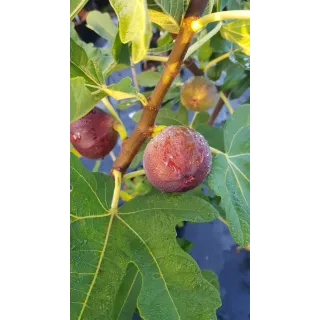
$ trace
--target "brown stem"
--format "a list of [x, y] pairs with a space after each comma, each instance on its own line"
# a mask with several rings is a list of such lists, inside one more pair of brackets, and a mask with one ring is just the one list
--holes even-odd
[[[217, 103], [213, 111], [210, 116], [209, 121], [208, 119], [208, 124], [212, 126], [214, 122], [221, 110], [224, 104], [224, 101], [220, 98]], [[228, 90], [224, 91], [224, 93], [227, 97], [230, 92], [230, 90]]]
[[140, 119], [132, 133], [127, 139], [123, 141], [119, 155], [113, 165], [113, 169], [123, 172], [125, 172], [138, 151], [147, 137], [151, 136], [158, 111], [161, 106], [163, 98], [170, 87], [177, 74], [179, 74], [183, 60], [194, 33], [191, 27], [191, 23], [199, 18], [207, 5], [208, 0], [191, 0], [187, 11], [176, 39], [175, 43], [160, 79], [151, 95], [148, 99], [148, 104], [144, 108]]
[[188, 57], [184, 62], [185, 66], [196, 76], [203, 76], [204, 74], [203, 70], [199, 68], [191, 57]]

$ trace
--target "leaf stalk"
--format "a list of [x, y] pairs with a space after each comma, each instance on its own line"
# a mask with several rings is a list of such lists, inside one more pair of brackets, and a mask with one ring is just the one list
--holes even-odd
[[191, 26], [193, 31], [196, 32], [201, 29], [209, 23], [214, 22], [225, 20], [245, 20], [250, 19], [250, 10], [232, 10], [228, 11], [216, 12], [205, 16], [193, 22]]

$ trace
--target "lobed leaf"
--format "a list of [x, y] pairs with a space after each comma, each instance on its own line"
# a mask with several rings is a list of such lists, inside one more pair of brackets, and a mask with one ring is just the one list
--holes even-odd
[[88, 113], [106, 94], [102, 92], [98, 92], [97, 94], [93, 94], [86, 88], [84, 78], [80, 77], [70, 78], [70, 121], [71, 123], [79, 119]]
[[133, 263], [129, 263], [126, 271], [125, 275], [122, 280], [118, 290], [112, 315], [112, 319], [125, 320], [132, 319], [132, 317], [136, 308], [138, 296], [140, 292], [142, 284], [142, 278], [140, 273], [137, 267]]
[[86, 43], [80, 39], [74, 27], [73, 23], [71, 23], [70, 34], [70, 38], [78, 45], [85, 50], [87, 57], [91, 60], [95, 60], [98, 64], [102, 72], [104, 79], [106, 76], [108, 71], [112, 65], [114, 61], [113, 57], [112, 57], [110, 48], [96, 48], [93, 43]]
[[95, 105], [99, 101], [106, 95], [104, 91], [105, 84], [101, 69], [97, 61], [89, 59], [85, 50], [72, 39], [70, 39], [70, 81], [70, 112], [71, 122], [76, 121], [89, 112]]
[[141, 101], [145, 104], [148, 103], [146, 99], [143, 95], [139, 93], [137, 89], [131, 85], [132, 81], [133, 80], [129, 77], [124, 77], [126, 78], [121, 79], [118, 83], [110, 85], [105, 89], [108, 95], [113, 97], [114, 99], [118, 100], [130, 98], [135, 97]]
[[219, 290], [219, 281], [217, 276], [213, 271], [209, 270], [201, 270], [202, 276], [212, 285], [218, 290]]
[[79, 77], [85, 78], [84, 79], [87, 84], [98, 86], [104, 85], [104, 79], [100, 68], [97, 61], [89, 59], [87, 55], [85, 50], [80, 46], [72, 39], [70, 39], [70, 78]]
[[226, 153], [217, 155], [214, 159], [211, 171], [207, 179], [209, 187], [213, 189], [216, 194], [221, 197], [221, 207], [226, 213], [226, 217], [230, 232], [237, 243], [242, 246], [247, 246], [250, 242], [250, 149], [250, 105], [242, 105], [236, 109], [234, 113], [228, 119], [225, 124], [224, 131], [224, 144]]
[[[157, 320], [196, 319], [205, 320], [214, 318], [216, 309], [221, 305], [219, 294], [215, 287], [204, 279], [195, 261], [179, 247], [176, 241], [175, 225], [181, 221], [188, 221], [200, 223], [210, 221], [218, 216], [218, 212], [207, 202], [197, 197], [178, 194], [160, 194], [138, 197], [124, 204], [116, 215], [108, 215], [113, 189], [113, 178], [102, 173], [93, 173], [86, 170], [77, 157], [71, 154], [71, 301], [71, 319], [103, 319], [116, 320], [119, 314], [119, 305], [129, 290], [123, 290], [124, 284], [123, 279], [128, 273], [128, 264], [134, 264], [141, 274], [142, 284], [137, 303], [141, 317], [146, 320], [153, 320], [156, 314]], [[132, 306], [134, 299], [128, 303]]]
[[87, 17], [86, 19], [87, 23], [87, 27], [92, 30], [96, 33], [101, 37], [105, 39], [112, 45], [116, 36], [117, 32], [117, 28], [114, 24], [109, 14], [110, 13], [102, 13], [96, 10], [94, 10], [89, 12]]
[[132, 43], [132, 59], [134, 63], [137, 63], [143, 59], [148, 50], [152, 34], [151, 25], [149, 18], [145, 0], [110, 0], [110, 3], [117, 15], [119, 22], [119, 35], [122, 43]]
[[250, 21], [249, 19], [247, 20], [239, 20], [225, 24], [221, 27], [220, 32], [222, 36], [223, 37], [228, 40], [240, 46], [240, 47], [244, 49], [242, 50], [246, 55], [250, 56]]
[[180, 0], [147, 0], [148, 4], [148, 10], [151, 21], [157, 24], [162, 28], [167, 31], [176, 35], [179, 31], [181, 22], [188, 4], [188, 1]]

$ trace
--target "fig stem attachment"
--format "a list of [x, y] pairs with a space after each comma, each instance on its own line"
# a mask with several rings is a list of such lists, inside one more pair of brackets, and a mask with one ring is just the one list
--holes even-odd
[[190, 127], [194, 129], [194, 126], [193, 128], [195, 120], [199, 112], [196, 111], [195, 113], [194, 111], [194, 115], [190, 124]]
[[92, 170], [92, 172], [98, 172], [102, 161], [103, 160], [100, 159], [96, 160], [95, 164]]
[[114, 191], [111, 206], [111, 213], [112, 215], [116, 213], [118, 208], [119, 201], [120, 195], [121, 183], [122, 173], [119, 171], [114, 169], [112, 172], [113, 176], [114, 176], [115, 182]]
[[116, 121], [113, 125], [113, 129], [117, 131], [119, 134], [122, 141], [127, 138], [127, 133], [125, 128], [121, 123], [117, 122]]
[[198, 31], [209, 23], [214, 22], [225, 20], [246, 20], [250, 19], [250, 10], [231, 10], [229, 11], [217, 12], [210, 14], [204, 16], [193, 22], [192, 21], [191, 27], [194, 32]]
[[104, 98], [102, 98], [101, 102], [102, 101], [106, 108], [114, 119], [118, 121], [118, 122], [122, 127], [122, 137], [119, 131], [115, 128], [114, 129], [118, 131], [122, 140], [124, 140], [127, 136], [126, 128], [125, 127], [117, 112], [115, 110], [112, 105], [106, 97]]
[[153, 129], [152, 135], [151, 136], [153, 137], [157, 135], [159, 133], [165, 128], [167, 127], [163, 125], [156, 126], [156, 124]]
[[219, 94], [221, 98], [225, 104], [228, 109], [229, 113], [232, 114], [233, 114], [234, 111], [228, 99], [224, 93], [222, 92], [224, 91], [220, 91]]
[[142, 170], [139, 170], [126, 174], [123, 176], [123, 180], [126, 180], [131, 179], [138, 176], [143, 175], [145, 174], [145, 170], [144, 169], [140, 169]]
[[211, 149], [212, 154], [216, 155], [221, 154], [225, 154], [223, 152], [217, 149], [210, 146], [210, 151]]

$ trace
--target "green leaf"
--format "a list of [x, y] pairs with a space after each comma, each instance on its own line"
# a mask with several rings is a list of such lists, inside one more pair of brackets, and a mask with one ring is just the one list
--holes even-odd
[[196, 114], [195, 112], [194, 118], [192, 122], [192, 126], [196, 131], [197, 129], [197, 128], [200, 124], [207, 123], [209, 118], [209, 116], [208, 112], [197, 112]]
[[75, 31], [73, 23], [71, 23], [70, 34], [70, 38], [79, 46], [84, 49], [87, 55], [88, 59], [93, 60], [95, 60], [98, 64], [102, 72], [104, 79], [107, 75], [107, 73], [111, 66], [114, 61], [113, 57], [112, 57], [110, 48], [96, 48], [93, 43], [86, 43], [80, 39], [76, 31]]
[[126, 77], [122, 79], [118, 82], [118, 83], [110, 85], [105, 89], [105, 91], [108, 95], [113, 97], [114, 99], [118, 100], [135, 97], [137, 98], [144, 103], [148, 103], [147, 102], [144, 96], [138, 92], [138, 91], [135, 87], [131, 86], [132, 79], [130, 77]]
[[176, 239], [178, 244], [181, 248], [182, 249], [186, 252], [189, 253], [193, 247], [193, 243], [190, 241], [186, 239], [182, 238], [178, 238]]
[[225, 151], [224, 146], [224, 132], [222, 128], [214, 126], [215, 127], [210, 126], [207, 124], [199, 124], [196, 128], [197, 131], [201, 134], [202, 134], [209, 144], [210, 146], [215, 148], [223, 152]]
[[[210, 43], [210, 39], [204, 43], [198, 50], [197, 55], [198, 53], [198, 60], [202, 62], [204, 62], [210, 59], [211, 53], [212, 55], [213, 50]], [[202, 32], [201, 30], [201, 34], [205, 35], [207, 34], [207, 30], [205, 28]]]
[[[220, 33], [215, 34], [210, 40], [210, 44], [212, 48], [214, 53], [222, 53], [229, 52], [231, 49], [231, 42], [223, 38]], [[216, 56], [214, 57], [220, 56], [220, 54]]]
[[123, 44], [120, 39], [119, 33], [117, 33], [112, 46], [112, 54], [114, 59], [114, 63], [112, 64], [108, 70], [108, 75], [115, 71], [120, 70], [129, 66], [130, 66], [130, 59], [131, 53], [130, 48], [128, 42], [127, 44]]
[[165, 30], [171, 33], [176, 34], [179, 32], [179, 26], [175, 20], [171, 17], [159, 10], [148, 9], [149, 16], [151, 21], [156, 24], [158, 25]]
[[[84, 49], [80, 46], [72, 39], [70, 39], [70, 78], [79, 77], [84, 77], [86, 84], [94, 85], [99, 87], [104, 85], [104, 80], [101, 69], [96, 61], [89, 59]], [[90, 91], [94, 91], [98, 89], [94, 89]]]
[[217, 276], [213, 271], [209, 270], [201, 270], [202, 276], [212, 285], [218, 290], [219, 290], [219, 281]]
[[250, 21], [249, 19], [247, 20], [239, 20], [225, 24], [221, 27], [220, 32], [222, 36], [223, 37], [228, 40], [240, 46], [240, 47], [244, 49], [242, 50], [246, 55], [250, 56]]
[[[120, 102], [117, 104], [117, 108], [120, 110], [125, 110], [138, 103], [139, 103], [139, 99], [135, 98], [131, 98]], [[152, 91], [144, 91], [143, 94], [147, 99], [152, 93]]]
[[168, 108], [164, 108], [160, 109], [157, 116], [156, 121], [157, 124], [165, 125], [169, 126], [170, 125], [187, 125], [188, 123], [188, 114], [187, 110], [184, 106], [180, 105], [177, 111], [174, 111]]
[[242, 105], [236, 109], [232, 115], [228, 119], [225, 124], [224, 131], [224, 142], [226, 153], [218, 155], [214, 157], [211, 171], [207, 179], [209, 185], [217, 195], [221, 197], [221, 207], [226, 213], [226, 219], [231, 233], [235, 241], [241, 246], [247, 246], [250, 242], [250, 149], [250, 105]]
[[[224, 59], [214, 66], [208, 69], [207, 72], [207, 77], [212, 80], [215, 81], [216, 81], [221, 78], [220, 77], [222, 73], [229, 65], [229, 64], [233, 64], [227, 59]], [[213, 54], [213, 57], [210, 58], [213, 59], [221, 55], [219, 54]]]
[[216, 0], [215, 3], [216, 10], [214, 11], [218, 12], [223, 11], [223, 10], [226, 6], [228, 2], [228, 0]]
[[219, 30], [220, 29], [216, 29], [217, 26], [211, 30], [207, 33], [205, 35], [205, 33], [200, 36], [198, 36], [197, 41], [191, 45], [188, 49], [186, 54], [184, 60], [188, 58], [190, 56], [203, 45], [204, 45], [204, 43], [211, 39]]
[[167, 31], [171, 33], [177, 34], [179, 31], [181, 22], [186, 8], [188, 4], [188, 1], [182, 0], [147, 0], [148, 4], [148, 10], [151, 21], [157, 24], [162, 28]]
[[250, 70], [250, 56], [248, 56], [240, 51], [237, 51], [229, 55], [229, 60], [236, 64], [240, 65], [242, 67], [246, 70]]
[[240, 97], [250, 86], [250, 76], [245, 76], [247, 77], [242, 78], [232, 89], [230, 96], [230, 99], [236, 99]]
[[[187, 110], [184, 106], [180, 105], [177, 111], [174, 111], [169, 108], [164, 107], [160, 109], [156, 118], [155, 122], [156, 124], [169, 126], [170, 125], [187, 125], [188, 123], [188, 114]], [[132, 120], [136, 122], [138, 122], [139, 121], [142, 114], [143, 110], [140, 110], [134, 114]]]
[[149, 19], [146, 5], [145, 0], [110, 0], [110, 3], [117, 15], [119, 22], [119, 35], [122, 43], [132, 43], [132, 59], [134, 63], [137, 63], [143, 59], [148, 50], [152, 34], [151, 23]]
[[74, 20], [72, 19], [78, 14], [88, 1], [89, 0], [70, 0], [70, 20]]
[[71, 122], [72, 122], [77, 120], [89, 112], [99, 100], [101, 100], [106, 94], [104, 91], [105, 84], [101, 69], [97, 61], [89, 59], [85, 50], [72, 39], [70, 39], [70, 78], [71, 76], [70, 85], [70, 104], [71, 112], [70, 110]]
[[129, 263], [124, 277], [122, 280], [116, 296], [114, 308], [112, 314], [112, 319], [125, 320], [132, 319], [134, 312], [136, 308], [138, 296], [140, 292], [142, 284], [142, 280], [141, 275], [137, 267], [133, 263]]
[[[212, 12], [215, 0], [209, 0], [205, 9], [203, 13], [203, 17], [205, 15], [211, 14]], [[190, 2], [189, 0], [188, 2]]]
[[156, 314], [158, 320], [195, 319], [203, 320], [212, 319], [221, 302], [218, 291], [203, 277], [195, 261], [177, 245], [175, 226], [181, 221], [189, 221], [198, 223], [207, 222], [217, 217], [218, 213], [209, 203], [196, 197], [189, 197], [182, 194], [175, 195], [165, 194], [138, 197], [125, 203], [119, 210], [117, 215], [108, 215], [113, 191], [113, 178], [102, 173], [91, 173], [85, 169], [78, 158], [71, 154], [71, 254], [71, 319], [102, 319], [115, 320], [114, 310], [119, 310], [119, 291], [123, 278], [127, 272], [128, 264], [133, 263], [138, 269], [142, 278], [142, 285], [137, 304], [140, 314], [144, 320], [153, 320]]
[[174, 44], [173, 42], [165, 44], [163, 46], [155, 48], [149, 48], [148, 53], [161, 53], [169, 51], [173, 48]]
[[221, 86], [221, 90], [225, 91], [226, 90], [230, 89], [236, 85], [242, 78], [244, 74], [244, 70], [243, 67], [237, 64], [234, 64], [229, 62], [224, 70], [226, 72], [226, 76], [224, 79], [223, 85]]
[[228, 10], [239, 10], [241, 9], [241, 5], [240, 4], [241, 0], [228, 0], [227, 3]]
[[150, 138], [148, 138], [143, 144], [136, 155], [135, 156], [133, 160], [130, 165], [130, 168], [136, 168], [143, 159], [143, 157], [144, 151], [147, 145], [150, 140]]
[[[164, 103], [171, 99], [178, 99], [180, 96], [180, 87], [178, 86], [174, 86], [174, 83], [169, 89], [166, 94], [163, 100], [163, 104]], [[132, 106], [139, 102], [140, 101], [136, 98], [132, 98], [125, 101], [121, 102], [117, 105], [117, 108], [121, 110], [127, 109]], [[152, 93], [152, 91], [144, 91], [143, 94], [147, 99]]]
[[80, 77], [70, 78], [70, 121], [71, 123], [79, 119], [88, 113], [105, 95], [102, 91], [97, 94], [92, 94], [86, 87], [84, 78]]
[[95, 32], [101, 37], [105, 39], [112, 45], [116, 36], [117, 32], [117, 27], [114, 25], [109, 13], [102, 13], [98, 11], [94, 10], [89, 12], [86, 20], [87, 22], [87, 27]]
[[173, 42], [173, 39], [171, 35], [168, 31], [164, 31], [157, 40], [157, 46], [160, 47], [164, 46], [165, 45]]
[[160, 72], [150, 71], [152, 70], [146, 70], [148, 71], [141, 72], [141, 73], [137, 75], [137, 78], [138, 84], [144, 87], [154, 87], [158, 82], [160, 80], [161, 74]]

